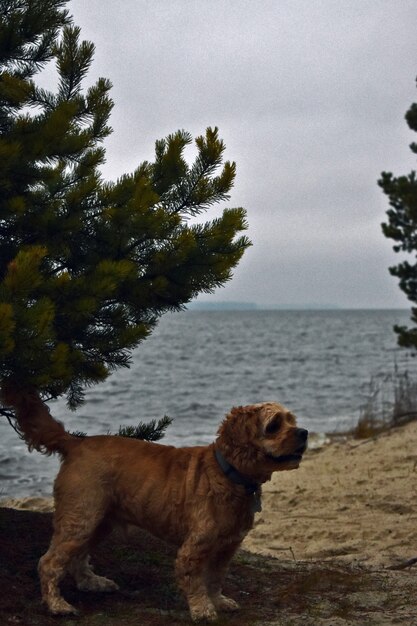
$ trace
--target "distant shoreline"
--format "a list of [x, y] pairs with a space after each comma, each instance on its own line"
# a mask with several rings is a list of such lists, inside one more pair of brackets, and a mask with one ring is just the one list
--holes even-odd
[[330, 312], [335, 311], [402, 311], [412, 311], [407, 307], [389, 307], [385, 308], [379, 307], [342, 307], [335, 305], [276, 305], [272, 306], [253, 303], [237, 302], [215, 302], [211, 303], [201, 302], [193, 302], [186, 306], [186, 312], [204, 312], [219, 311], [223, 312], [230, 311], [253, 311], [257, 312], [270, 311], [300, 311], [305, 312], [326, 311]]

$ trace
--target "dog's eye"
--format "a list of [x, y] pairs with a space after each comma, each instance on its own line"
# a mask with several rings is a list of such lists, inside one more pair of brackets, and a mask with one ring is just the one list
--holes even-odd
[[280, 425], [278, 420], [273, 420], [266, 426], [265, 433], [268, 435], [272, 435], [278, 432]]

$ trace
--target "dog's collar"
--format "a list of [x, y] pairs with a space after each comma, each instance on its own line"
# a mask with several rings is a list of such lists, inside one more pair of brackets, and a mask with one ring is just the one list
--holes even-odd
[[244, 486], [245, 490], [248, 495], [257, 493], [259, 489], [260, 485], [248, 479], [243, 475], [233, 466], [226, 460], [218, 448], [215, 448], [215, 456], [218, 463], [220, 467], [225, 475], [231, 482]]

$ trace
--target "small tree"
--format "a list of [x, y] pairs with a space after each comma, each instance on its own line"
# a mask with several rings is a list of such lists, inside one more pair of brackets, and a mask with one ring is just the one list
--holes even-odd
[[[184, 149], [193, 139], [182, 130], [156, 142], [155, 161], [142, 163], [133, 173], [124, 175], [116, 182], [103, 182], [99, 169], [106, 155], [101, 143], [111, 131], [107, 123], [113, 104], [109, 96], [110, 82], [101, 78], [83, 93], [82, 84], [92, 61], [94, 44], [80, 40], [80, 32], [64, 8], [65, 0], [0, 0], [0, 385], [11, 381], [21, 389], [35, 389], [44, 401], [66, 394], [69, 406], [74, 408], [82, 402], [84, 388], [104, 380], [115, 367], [128, 366], [131, 350], [149, 335], [162, 313], [180, 310], [200, 292], [210, 292], [227, 281], [250, 241], [244, 236], [235, 236], [246, 227], [244, 209], [225, 209], [220, 217], [202, 224], [188, 220], [227, 198], [235, 177], [235, 163], [223, 162], [224, 145], [215, 127], [196, 139], [197, 157], [190, 166], [184, 158]], [[36, 85], [33, 78], [50, 60], [55, 60], [58, 76], [56, 94]]]
[[[387, 211], [388, 221], [382, 224], [382, 229], [385, 236], [390, 238], [397, 242], [393, 248], [396, 253], [401, 251], [415, 255], [417, 251], [417, 182], [416, 173], [413, 169], [408, 176], [393, 177], [392, 173], [382, 172], [381, 178], [378, 183], [388, 197], [391, 208]], [[390, 273], [399, 278], [399, 286], [411, 302], [417, 303], [417, 263], [405, 260], [390, 269]], [[408, 328], [404, 326], [394, 326], [395, 330], [398, 334], [398, 344], [404, 347], [417, 349], [417, 328]], [[405, 116], [408, 125], [413, 131], [417, 131], [417, 103], [413, 103]], [[417, 325], [417, 308], [413, 306], [411, 319]], [[411, 143], [410, 147], [413, 153], [417, 153], [417, 143]]]

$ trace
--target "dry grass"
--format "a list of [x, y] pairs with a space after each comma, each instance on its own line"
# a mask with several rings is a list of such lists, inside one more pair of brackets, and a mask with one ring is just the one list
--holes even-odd
[[403, 425], [408, 422], [417, 419], [417, 382], [410, 375], [408, 371], [400, 372], [396, 365], [393, 372], [372, 377], [369, 384], [368, 397], [361, 409], [357, 424], [350, 433], [355, 439], [365, 439], [371, 437], [395, 427]]

